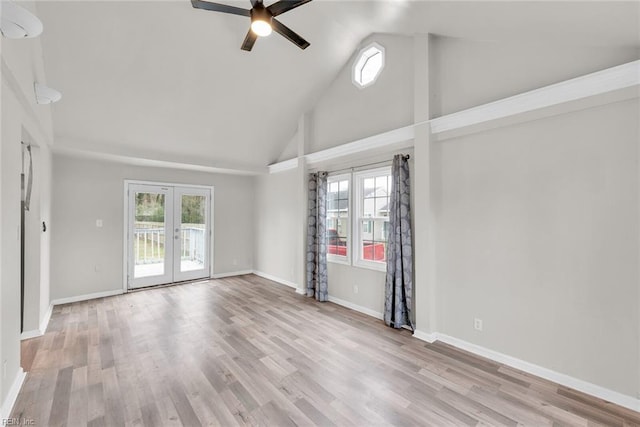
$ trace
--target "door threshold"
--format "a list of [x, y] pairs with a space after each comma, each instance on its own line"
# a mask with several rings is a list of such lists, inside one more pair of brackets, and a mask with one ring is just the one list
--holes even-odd
[[131, 288], [127, 288], [127, 293], [129, 293], [147, 290], [161, 288], [176, 286], [176, 285], [191, 284], [201, 282], [207, 282], [213, 279], [210, 278], [198, 278], [200, 279], [195, 279], [176, 282], [169, 283], [165, 284], [152, 285], [143, 287]]

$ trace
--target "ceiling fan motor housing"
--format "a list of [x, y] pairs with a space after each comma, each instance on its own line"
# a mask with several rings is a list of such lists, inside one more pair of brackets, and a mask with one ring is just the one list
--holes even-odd
[[262, 3], [258, 3], [250, 10], [251, 16], [251, 21], [253, 22], [257, 20], [266, 22], [271, 26], [272, 20], [272, 16], [268, 9], [264, 7]]

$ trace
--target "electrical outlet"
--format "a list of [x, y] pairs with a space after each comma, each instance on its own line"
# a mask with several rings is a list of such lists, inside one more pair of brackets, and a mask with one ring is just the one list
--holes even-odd
[[100, 265], [96, 264], [94, 267], [95, 272], [100, 272], [101, 270]]
[[98, 228], [102, 228], [103, 226], [103, 221], [101, 219], [97, 219], [96, 222], [96, 227]]
[[354, 295], [355, 293], [356, 295], [359, 291], [358, 285], [354, 285], [353, 288]]
[[237, 259], [233, 259], [233, 264], [235, 267], [238, 263]]
[[483, 329], [483, 323], [482, 319], [476, 318], [474, 320], [474, 329], [478, 331], [482, 331]]

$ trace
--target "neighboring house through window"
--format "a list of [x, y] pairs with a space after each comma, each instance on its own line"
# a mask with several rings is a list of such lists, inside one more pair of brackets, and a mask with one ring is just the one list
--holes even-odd
[[388, 237], [389, 208], [391, 185], [391, 172], [389, 167], [355, 173], [354, 178], [356, 189], [356, 215], [358, 220], [355, 244], [357, 248], [354, 260], [354, 265], [384, 270], [386, 266], [386, 249]]
[[389, 167], [346, 174], [329, 176], [328, 181], [327, 206], [327, 252], [329, 261], [385, 271], [386, 266], [386, 250], [388, 235], [389, 208], [391, 185], [391, 171]]
[[327, 206], [327, 253], [329, 261], [348, 263], [350, 255], [349, 250], [350, 220], [350, 175], [338, 175], [328, 177]]

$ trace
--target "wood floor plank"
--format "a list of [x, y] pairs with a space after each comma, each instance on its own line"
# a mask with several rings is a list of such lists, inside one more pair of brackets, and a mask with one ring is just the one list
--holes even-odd
[[34, 420], [35, 425], [50, 426], [322, 426], [450, 425], [461, 426], [544, 426], [640, 426], [640, 414], [441, 343], [427, 344], [412, 337], [410, 331], [390, 329], [378, 320], [330, 303], [323, 303], [295, 294], [291, 289], [252, 275], [151, 289], [118, 296], [55, 306], [46, 335], [22, 342], [22, 364], [28, 374], [11, 416]]

